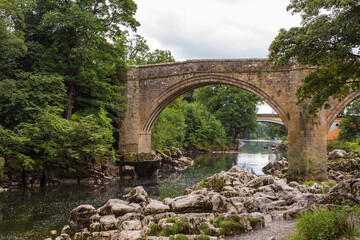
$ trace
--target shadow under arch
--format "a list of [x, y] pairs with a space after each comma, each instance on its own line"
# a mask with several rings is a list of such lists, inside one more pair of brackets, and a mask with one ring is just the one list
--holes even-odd
[[278, 113], [280, 118], [283, 122], [286, 128], [287, 126], [287, 120], [285, 111], [281, 107], [273, 98], [263, 91], [258, 87], [244, 80], [220, 74], [208, 73], [210, 74], [203, 74], [192, 77], [190, 77], [171, 86], [162, 92], [153, 102], [154, 104], [151, 105], [145, 113], [145, 121], [141, 129], [143, 134], [149, 134], [156, 120], [160, 114], [165, 108], [169, 104], [178, 97], [185, 93], [194, 89], [210, 85], [220, 85], [218, 84], [235, 86], [250, 92], [261, 98], [263, 100]]

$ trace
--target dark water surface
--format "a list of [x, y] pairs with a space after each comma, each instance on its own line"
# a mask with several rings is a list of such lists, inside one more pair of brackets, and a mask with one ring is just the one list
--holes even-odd
[[238, 154], [197, 154], [192, 156], [195, 162], [193, 166], [190, 167], [181, 173], [171, 176], [166, 180], [160, 181], [153, 179], [122, 180], [118, 183], [111, 184], [105, 187], [96, 188], [81, 186], [65, 186], [54, 188], [21, 189], [0, 194], [0, 240], [24, 239], [35, 240], [42, 240], [49, 235], [50, 231], [56, 229], [58, 232], [67, 222], [70, 210], [82, 204], [91, 204], [96, 208], [105, 204], [108, 199], [115, 198], [120, 198], [136, 186], [142, 185], [149, 194], [154, 198], [162, 199], [166, 197], [173, 197], [181, 195], [185, 188], [193, 185], [199, 182], [203, 179], [221, 171], [226, 171], [235, 165], [246, 168], [258, 175], [263, 175], [261, 168], [270, 161], [274, 161], [282, 156], [278, 153], [275, 153], [263, 147], [278, 143], [269, 141], [246, 141], [246, 145], [241, 148]]

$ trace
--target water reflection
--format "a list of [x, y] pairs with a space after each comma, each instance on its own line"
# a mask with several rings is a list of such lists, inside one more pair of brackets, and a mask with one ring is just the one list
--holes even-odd
[[279, 143], [279, 141], [255, 140], [241, 140], [246, 144], [241, 148], [239, 149], [239, 153], [237, 156], [237, 165], [247, 169], [255, 174], [260, 176], [263, 175], [262, 168], [269, 162], [273, 162], [282, 157], [286, 157], [286, 154], [282, 154], [278, 152], [274, 152], [270, 149], [265, 149], [264, 146], [270, 146], [275, 145]]

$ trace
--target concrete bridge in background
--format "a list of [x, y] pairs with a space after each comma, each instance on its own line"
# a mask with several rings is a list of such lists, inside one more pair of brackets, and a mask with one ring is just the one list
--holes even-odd
[[[327, 137], [327, 141], [331, 141], [336, 140], [341, 130], [338, 126], [340, 122], [344, 117], [344, 116], [339, 115], [334, 121], [331, 125], [328, 131]], [[255, 121], [260, 122], [271, 123], [285, 126], [278, 114], [257, 114], [257, 120]]]
[[294, 62], [282, 67], [277, 67], [263, 59], [232, 59], [228, 60], [191, 60], [182, 62], [137, 66], [130, 66], [131, 70], [128, 71], [126, 85], [127, 109], [120, 133], [120, 147], [129, 152], [151, 152], [151, 130], [157, 118], [165, 107], [179, 96], [193, 89], [209, 85], [224, 84], [235, 86], [248, 91], [258, 96], [274, 109], [288, 131], [288, 148], [289, 176], [305, 179], [322, 180], [327, 178], [327, 134], [333, 123], [342, 109], [358, 97], [360, 93], [352, 93], [340, 101], [331, 99], [327, 102], [331, 108], [318, 111], [318, 118], [307, 114], [306, 105], [297, 105], [296, 91], [302, 83], [302, 79], [315, 69], [308, 66], [302, 66]]

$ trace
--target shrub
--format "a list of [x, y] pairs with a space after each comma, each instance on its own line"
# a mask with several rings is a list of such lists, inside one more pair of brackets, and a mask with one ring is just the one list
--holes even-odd
[[348, 215], [345, 211], [336, 209], [318, 209], [314, 211], [308, 211], [299, 215], [296, 225], [297, 230], [290, 240], [294, 240], [329, 239], [338, 239], [341, 237], [345, 237], [350, 238], [354, 236], [359, 236], [352, 224], [348, 219]]
[[234, 235], [236, 235], [242, 233], [245, 229], [244, 225], [240, 223], [236, 223], [232, 221], [222, 220], [224, 221], [220, 221], [219, 224], [218, 224], [221, 230], [221, 234], [225, 236]]

